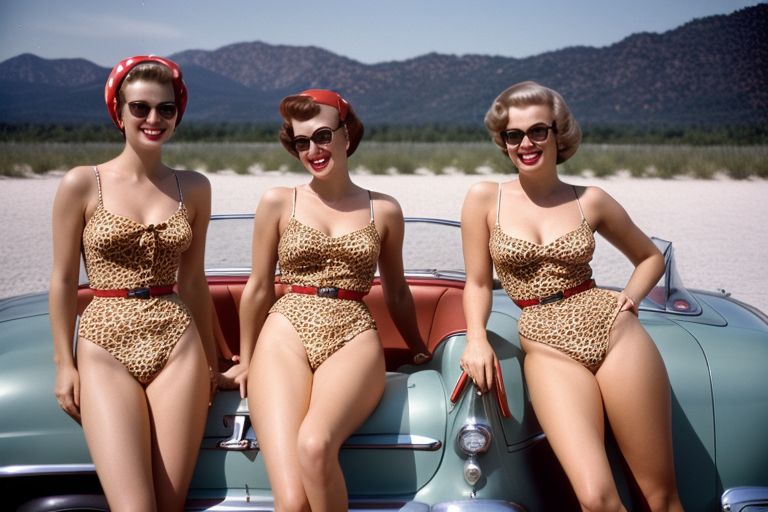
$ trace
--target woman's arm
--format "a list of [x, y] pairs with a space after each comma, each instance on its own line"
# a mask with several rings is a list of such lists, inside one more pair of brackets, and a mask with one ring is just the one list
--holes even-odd
[[641, 301], [656, 284], [664, 272], [664, 261], [662, 255], [647, 235], [634, 224], [622, 206], [606, 192], [596, 187], [588, 187], [583, 196], [584, 202], [594, 213], [595, 220], [593, 226], [602, 236], [623, 253], [631, 262], [636, 267], [620, 297], [621, 311], [630, 310], [637, 313], [637, 306]]
[[489, 247], [489, 227], [491, 220], [490, 215], [496, 202], [497, 183], [483, 182], [475, 185], [470, 189], [463, 203], [461, 221], [462, 245], [465, 264], [466, 280], [463, 296], [463, 305], [467, 326], [467, 345], [461, 359], [462, 368], [472, 377], [480, 391], [485, 392], [491, 389], [496, 361], [496, 356], [487, 338], [486, 327], [491, 308], [493, 281], [493, 270]]
[[378, 263], [384, 297], [389, 312], [398, 330], [414, 354], [413, 362], [419, 364], [427, 361], [430, 357], [429, 350], [422, 338], [418, 328], [414, 302], [411, 292], [404, 275], [402, 252], [404, 233], [404, 221], [401, 208], [395, 199], [381, 194], [376, 194], [377, 218], [382, 219], [383, 231]]
[[218, 355], [213, 335], [211, 319], [211, 299], [204, 271], [204, 259], [207, 230], [211, 211], [211, 190], [209, 181], [202, 175], [192, 171], [178, 172], [192, 230], [192, 239], [190, 247], [182, 254], [177, 278], [179, 296], [191, 312], [205, 351], [209, 371], [211, 399], [215, 392], [218, 380]]
[[252, 241], [252, 269], [241, 298], [239, 310], [240, 332], [240, 359], [238, 375], [235, 380], [239, 383], [241, 397], [246, 398], [247, 373], [256, 342], [269, 310], [275, 301], [274, 281], [280, 230], [280, 218], [288, 208], [292, 189], [278, 188], [267, 191], [263, 196], [255, 212]]
[[88, 167], [80, 167], [72, 170], [65, 175], [58, 188], [52, 208], [53, 265], [49, 289], [49, 313], [54, 349], [54, 362], [56, 366], [55, 394], [62, 409], [76, 421], [80, 422], [79, 401], [80, 388], [79, 377], [73, 355], [73, 342], [75, 321], [77, 312], [77, 292], [82, 234], [85, 223], [85, 215], [88, 198], [95, 185], [95, 178]]

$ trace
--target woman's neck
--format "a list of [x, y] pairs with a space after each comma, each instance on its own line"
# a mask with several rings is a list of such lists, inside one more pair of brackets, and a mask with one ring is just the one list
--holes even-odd
[[325, 202], [332, 204], [341, 200], [360, 189], [361, 188], [353, 183], [347, 173], [340, 174], [339, 179], [325, 179], [321, 180], [314, 178], [309, 182], [308, 187], [319, 197]]
[[555, 169], [548, 171], [539, 171], [531, 174], [523, 173], [519, 174], [519, 182], [522, 189], [529, 198], [533, 199], [544, 198], [556, 192], [565, 185], [559, 178]]
[[157, 176], [165, 167], [161, 160], [161, 151], [143, 152], [138, 152], [131, 146], [127, 144], [118, 158], [120, 161], [121, 167], [124, 172], [131, 172], [140, 175], [144, 175], [151, 178]]

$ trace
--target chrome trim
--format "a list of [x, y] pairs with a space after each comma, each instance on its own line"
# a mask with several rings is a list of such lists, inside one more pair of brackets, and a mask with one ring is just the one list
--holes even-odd
[[768, 487], [744, 486], [726, 489], [721, 498], [721, 507], [724, 512], [741, 512], [745, 507], [752, 506], [768, 506]]
[[211, 215], [210, 220], [216, 220], [237, 219], [253, 219], [255, 214], [249, 213], [233, 213], [231, 214], [217, 214]]
[[[357, 500], [353, 498], [349, 502], [349, 511], [362, 510], [369, 512], [509, 512], [527, 512], [524, 507], [516, 503], [499, 500], [479, 499], [471, 499], [437, 503], [431, 507], [425, 503], [413, 501], [387, 500]], [[187, 500], [185, 510], [190, 511], [233, 512], [270, 512], [274, 510], [274, 501], [268, 498], [251, 499], [248, 503], [243, 495], [229, 495], [222, 501], [214, 499], [198, 498], [200, 499], [191, 498]]]
[[453, 227], [460, 228], [461, 225], [459, 221], [445, 219], [425, 217], [405, 217], [404, 220], [406, 223], [410, 222], [414, 223], [419, 222], [431, 224], [435, 224], [449, 226]]
[[475, 499], [470, 500], [465, 500], [437, 503], [431, 508], [432, 512], [526, 512], [526, 508], [518, 504], [501, 500]]
[[[268, 497], [251, 498], [248, 502], [243, 494], [231, 494], [222, 500], [207, 498], [188, 498], [185, 507], [185, 511], [238, 512], [272, 512], [274, 508], [274, 501]], [[352, 498], [349, 502], [349, 510], [364, 510], [368, 512], [430, 512], [430, 506], [420, 502], [397, 500], [361, 500]]]
[[[402, 449], [420, 451], [436, 451], [441, 449], [443, 445], [441, 441], [430, 437], [414, 434], [356, 434], [349, 437], [343, 445], [341, 449]], [[252, 426], [247, 411], [239, 409], [237, 415], [224, 415], [223, 420], [225, 427], [232, 426], [232, 435], [228, 438], [219, 440], [208, 438], [203, 440], [202, 449], [217, 449], [231, 451], [240, 451], [259, 450], [259, 445]]]
[[12, 465], [0, 467], [0, 478], [6, 477], [23, 476], [50, 475], [71, 474], [80, 474], [95, 473], [95, 466], [92, 464], [43, 464], [39, 465]]
[[349, 437], [346, 442], [342, 445], [342, 449], [404, 449], [422, 451], [436, 451], [442, 449], [442, 441], [425, 436], [410, 434], [357, 434]]
[[482, 468], [480, 466], [475, 455], [470, 455], [465, 462], [463, 469], [463, 475], [465, 480], [469, 485], [474, 487], [475, 484], [482, 478], [483, 474]]
[[232, 424], [232, 436], [227, 439], [219, 441], [216, 446], [221, 449], [231, 451], [237, 451], [258, 450], [259, 446], [252, 428], [246, 430], [246, 423], [249, 416], [239, 415], [233, 416], [224, 416], [224, 422], [225, 426], [229, 427], [230, 421]]
[[[418, 222], [443, 225], [460, 228], [460, 222], [453, 220], [424, 217], [405, 217], [404, 220], [407, 224], [409, 222], [413, 223]], [[232, 214], [217, 214], [211, 215], [210, 219], [213, 220], [240, 219], [253, 219], [255, 214], [249, 213], [234, 213]]]

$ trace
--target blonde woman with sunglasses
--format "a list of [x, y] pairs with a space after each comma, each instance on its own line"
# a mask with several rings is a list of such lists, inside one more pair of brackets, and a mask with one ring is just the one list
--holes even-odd
[[[347, 157], [357, 149], [364, 129], [348, 102], [334, 91], [312, 89], [283, 99], [279, 108], [284, 121], [279, 138], [287, 150], [298, 158], [312, 178], [308, 184], [294, 188], [275, 188], [264, 193], [256, 211], [253, 234], [252, 272], [243, 293], [239, 313], [241, 325], [241, 394], [248, 397], [250, 414], [269, 475], [276, 511], [339, 511], [348, 509], [347, 489], [338, 459], [341, 445], [369, 416], [380, 400], [385, 386], [385, 360], [375, 323], [362, 298], [370, 290], [377, 264], [388, 308], [397, 327], [414, 352], [414, 362], [424, 362], [430, 356], [417, 328], [413, 299], [403, 274], [402, 249], [404, 225], [401, 209], [394, 198], [361, 188], [350, 180]], [[288, 286], [287, 293], [276, 300], [273, 274], [279, 262], [281, 284]]]
[[[203, 255], [210, 209], [210, 183], [197, 172], [172, 170], [161, 162], [162, 145], [171, 138], [183, 115], [188, 95], [179, 67], [168, 59], [152, 56], [135, 56], [121, 61], [111, 72], [104, 92], [110, 116], [126, 140], [119, 156], [99, 165], [73, 168], [61, 181], [53, 206], [53, 271], [51, 279], [49, 304], [57, 369], [55, 392], [62, 410], [82, 424], [88, 447], [111, 510], [182, 510], [203, 433], [209, 401], [215, 388], [217, 361], [211, 333], [210, 299], [203, 269]], [[94, 296], [79, 320], [75, 359], [72, 345], [78, 301], [78, 277], [81, 246], [91, 289], [85, 294]]]
[[[531, 402], [545, 434], [572, 485], [583, 511], [624, 511], [604, 448], [604, 416], [607, 420], [650, 511], [682, 511], [676, 487], [671, 438], [671, 401], [668, 377], [658, 350], [638, 320], [637, 306], [664, 272], [663, 258], [650, 239], [634, 224], [619, 203], [598, 187], [575, 187], [560, 180], [555, 166], [574, 155], [582, 138], [579, 127], [559, 93], [533, 82], [521, 82], [502, 92], [494, 101], [484, 120], [493, 141], [517, 168], [519, 179], [502, 183], [479, 183], [470, 189], [462, 209], [462, 233], [466, 272], [464, 299], [468, 342], [460, 363], [483, 393], [491, 388], [496, 357], [484, 329], [489, 316], [494, 265], [505, 291], [522, 310], [517, 327], [525, 354], [524, 371]], [[589, 263], [595, 246], [595, 230], [627, 256], [636, 269], [621, 293], [595, 287]]]

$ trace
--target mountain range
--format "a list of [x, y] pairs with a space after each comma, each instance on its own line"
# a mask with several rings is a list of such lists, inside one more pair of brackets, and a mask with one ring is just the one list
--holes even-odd
[[[521, 59], [486, 55], [449, 55], [432, 53], [407, 60], [365, 64], [313, 46], [272, 45], [257, 41], [233, 44], [214, 50], [187, 50], [168, 56], [181, 65], [191, 94], [185, 122], [277, 122], [277, 105], [281, 97], [310, 87], [334, 88], [348, 98], [365, 123], [479, 125], [492, 99], [507, 86], [522, 80], [534, 80], [560, 91], [582, 124], [606, 126], [675, 127], [765, 126], [768, 121], [768, 4], [763, 3], [724, 15], [700, 18], [663, 33], [637, 33], [607, 47], [574, 46]], [[47, 59], [24, 53], [0, 63], [0, 123], [109, 123], [103, 103], [103, 85], [110, 70], [83, 59]]]

